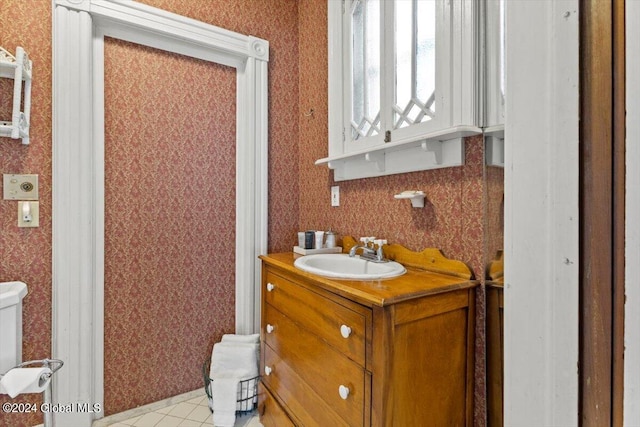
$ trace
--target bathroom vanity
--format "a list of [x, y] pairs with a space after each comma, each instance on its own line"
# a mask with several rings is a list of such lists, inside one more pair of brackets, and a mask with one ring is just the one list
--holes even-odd
[[[434, 425], [469, 426], [473, 425], [474, 300], [476, 283], [466, 265], [437, 255], [411, 252], [406, 260], [390, 246], [387, 256], [405, 265], [407, 273], [392, 279], [363, 281], [331, 279], [296, 269], [293, 264], [298, 255], [289, 252], [262, 256], [261, 384], [259, 394], [259, 411], [261, 423], [266, 426], [417, 426]], [[439, 267], [444, 260], [459, 264], [449, 273]], [[436, 267], [429, 272], [423, 265]]]

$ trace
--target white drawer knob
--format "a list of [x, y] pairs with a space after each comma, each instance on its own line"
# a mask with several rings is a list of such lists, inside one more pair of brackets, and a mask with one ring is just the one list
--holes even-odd
[[272, 373], [272, 368], [269, 366], [265, 366], [264, 369], [265, 374], [268, 376]]
[[266, 332], [270, 334], [271, 333], [274, 331], [274, 326], [270, 324], [267, 324], [266, 327]]
[[343, 385], [340, 385], [339, 387], [339, 391], [340, 397], [344, 400], [346, 400], [348, 397], [350, 392], [349, 388]]
[[270, 292], [274, 290], [276, 286], [271, 283], [267, 283], [266, 287], [268, 292]]
[[342, 324], [340, 328], [340, 332], [343, 338], [348, 338], [350, 335], [352, 331], [351, 328], [346, 325]]

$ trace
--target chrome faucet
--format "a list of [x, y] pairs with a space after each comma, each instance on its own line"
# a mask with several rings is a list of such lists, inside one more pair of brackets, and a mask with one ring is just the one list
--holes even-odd
[[[354, 257], [358, 248], [364, 250], [360, 258], [376, 262], [388, 262], [388, 260], [384, 258], [383, 247], [384, 244], [387, 244], [387, 240], [380, 239], [376, 240], [375, 237], [363, 237], [359, 240], [364, 244], [360, 245], [356, 245], [351, 248], [349, 252], [349, 257]], [[377, 244], [377, 249], [374, 248]]]
[[362, 249], [363, 251], [363, 255], [376, 253], [374, 249], [373, 249], [368, 245], [376, 238], [374, 237], [361, 237], [360, 240], [363, 244], [361, 245], [355, 245], [350, 249], [349, 254], [350, 257], [354, 257], [356, 254], [357, 249]]

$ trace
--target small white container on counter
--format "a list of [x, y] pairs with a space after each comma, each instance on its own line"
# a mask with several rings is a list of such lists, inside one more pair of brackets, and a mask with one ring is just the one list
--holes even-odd
[[336, 242], [335, 233], [330, 230], [326, 232], [325, 246], [328, 248], [333, 248], [336, 246]]

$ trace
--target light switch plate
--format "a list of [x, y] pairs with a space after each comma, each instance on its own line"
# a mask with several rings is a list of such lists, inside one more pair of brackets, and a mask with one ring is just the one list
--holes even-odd
[[[18, 228], [26, 228], [39, 227], [39, 202], [29, 201], [18, 201]], [[31, 217], [31, 221], [25, 222], [23, 216], [23, 207], [25, 203], [29, 203], [30, 213]]]
[[331, 206], [335, 207], [340, 206], [339, 186], [332, 186], [331, 189]]
[[38, 200], [38, 174], [3, 174], [3, 191], [5, 200]]

